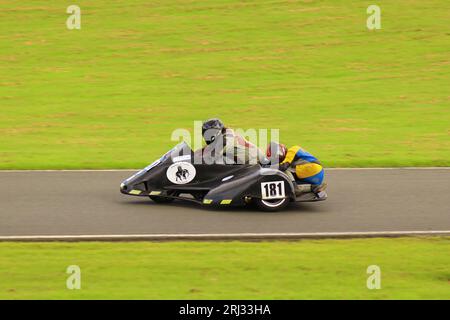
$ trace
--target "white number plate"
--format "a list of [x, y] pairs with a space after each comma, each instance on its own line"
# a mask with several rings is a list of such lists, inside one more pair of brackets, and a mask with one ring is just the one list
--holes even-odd
[[261, 191], [262, 199], [277, 199], [284, 198], [285, 196], [285, 186], [284, 181], [270, 181], [272, 182], [267, 182], [261, 183]]

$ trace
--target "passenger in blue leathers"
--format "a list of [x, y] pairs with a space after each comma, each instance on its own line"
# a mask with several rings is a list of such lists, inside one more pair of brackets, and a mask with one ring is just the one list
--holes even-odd
[[296, 188], [296, 193], [311, 192], [311, 191], [317, 193], [326, 189], [326, 184], [324, 181], [324, 170], [319, 160], [309, 152], [297, 145], [287, 149], [285, 145], [274, 142], [271, 142], [267, 149], [266, 155], [270, 159], [274, 156], [278, 156], [279, 166], [279, 170], [288, 172], [293, 178], [297, 185]]

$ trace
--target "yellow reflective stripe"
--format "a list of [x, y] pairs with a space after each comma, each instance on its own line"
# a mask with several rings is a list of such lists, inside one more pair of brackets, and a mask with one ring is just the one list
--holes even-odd
[[233, 201], [230, 199], [226, 199], [224, 200], [223, 200], [219, 203], [222, 204], [229, 204]]
[[288, 162], [288, 163], [292, 163], [294, 159], [297, 152], [301, 149], [300, 146], [294, 146], [290, 148], [289, 148], [286, 155], [285, 159], [281, 162], [283, 163]]
[[128, 193], [134, 195], [138, 195], [142, 193], [142, 191], [140, 190], [132, 190]]
[[161, 191], [152, 191], [148, 194], [151, 195], [160, 195], [161, 193]]
[[204, 199], [203, 202], [205, 204], [211, 204], [213, 201], [214, 200], [208, 199]]

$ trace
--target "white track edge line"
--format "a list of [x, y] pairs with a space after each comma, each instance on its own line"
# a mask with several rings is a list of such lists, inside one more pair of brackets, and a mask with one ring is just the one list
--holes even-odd
[[65, 240], [79, 241], [86, 240], [141, 240], [168, 240], [175, 239], [192, 240], [199, 239], [212, 240], [216, 239], [221, 240], [234, 239], [238, 240], [253, 239], [291, 239], [314, 238], [332, 238], [341, 237], [345, 238], [358, 237], [384, 237], [424, 235], [450, 235], [450, 230], [442, 230], [438, 231], [385, 231], [363, 232], [329, 232], [307, 233], [241, 233], [219, 234], [133, 234], [125, 235], [121, 234], [101, 235], [32, 235], [10, 236], [0, 236], [0, 241], [18, 241], [23, 240], [36, 241], [40, 240], [44, 241], [48, 240], [52, 241]]

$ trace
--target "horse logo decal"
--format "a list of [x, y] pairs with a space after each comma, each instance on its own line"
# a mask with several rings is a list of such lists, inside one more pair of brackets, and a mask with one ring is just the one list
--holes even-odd
[[186, 180], [189, 176], [189, 171], [186, 169], [184, 169], [180, 166], [178, 166], [176, 174], [176, 181], [181, 181]]
[[190, 182], [195, 178], [196, 172], [195, 168], [191, 163], [187, 162], [177, 162], [173, 164], [167, 169], [167, 170], [166, 174], [169, 181], [175, 184], [185, 184]]

